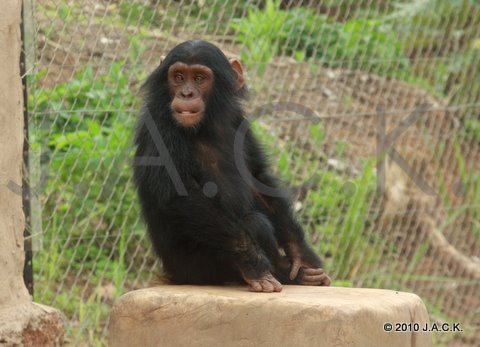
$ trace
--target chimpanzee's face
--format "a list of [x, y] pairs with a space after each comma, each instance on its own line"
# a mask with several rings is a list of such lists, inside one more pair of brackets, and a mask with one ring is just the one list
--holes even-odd
[[187, 64], [180, 62], [176, 62], [168, 68], [168, 83], [172, 101], [171, 106], [175, 120], [183, 127], [188, 128], [193, 127], [201, 121], [205, 114], [206, 105], [214, 85], [214, 73], [209, 67], [199, 64]]

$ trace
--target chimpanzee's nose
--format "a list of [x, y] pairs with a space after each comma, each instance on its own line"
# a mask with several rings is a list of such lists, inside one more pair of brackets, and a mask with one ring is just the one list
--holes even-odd
[[192, 88], [188, 87], [184, 87], [181, 92], [182, 97], [186, 98], [190, 98], [194, 96], [193, 95], [194, 93]]

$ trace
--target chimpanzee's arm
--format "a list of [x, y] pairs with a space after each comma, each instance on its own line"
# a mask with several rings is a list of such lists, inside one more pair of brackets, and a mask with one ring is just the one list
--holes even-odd
[[[326, 274], [322, 271], [322, 262], [318, 256], [307, 243], [304, 237], [304, 232], [294, 216], [289, 199], [285, 196], [272, 196], [258, 189], [257, 194], [257, 199], [266, 210], [275, 229], [276, 236], [279, 243], [284, 249], [292, 264], [290, 274], [290, 279], [294, 280], [301, 271], [303, 279], [301, 284], [306, 284], [310, 281], [316, 285], [330, 285], [330, 280]], [[245, 143], [247, 147], [247, 155], [248, 165], [254, 178], [264, 185], [272, 188], [281, 189], [277, 179], [268, 172], [268, 166], [263, 154], [260, 146], [249, 131], [246, 136]]]
[[[266, 195], [260, 195], [259, 198], [267, 210], [273, 225], [280, 245], [282, 246], [292, 262], [291, 279], [295, 278], [300, 267], [317, 268], [322, 268], [322, 262], [318, 256], [307, 243], [304, 237], [304, 233], [301, 227], [294, 217], [293, 212], [287, 199], [282, 197], [273, 197]], [[278, 187], [277, 180], [266, 172], [262, 172], [255, 177], [261, 182], [271, 187]]]
[[[257, 198], [267, 211], [270, 216], [275, 229], [278, 242], [283, 246], [290, 242], [300, 243], [304, 241], [304, 234], [302, 229], [294, 217], [286, 191], [283, 192], [282, 196], [272, 196], [265, 192], [260, 187], [256, 189]], [[277, 179], [269, 173], [268, 163], [259, 144], [250, 132], [247, 132], [245, 142], [248, 166], [254, 178], [262, 184], [268, 187], [276, 189], [277, 192], [280, 192], [282, 188]]]

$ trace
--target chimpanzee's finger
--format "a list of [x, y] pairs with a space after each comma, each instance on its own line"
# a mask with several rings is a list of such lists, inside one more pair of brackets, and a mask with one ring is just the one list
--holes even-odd
[[293, 260], [292, 265], [292, 267], [289, 276], [290, 280], [294, 280], [296, 278], [301, 267], [301, 262], [298, 260]]
[[259, 281], [252, 280], [247, 282], [249, 286], [249, 290], [255, 292], [262, 292], [263, 289], [262, 288], [261, 283], [260, 285]]
[[323, 269], [321, 268], [307, 268], [303, 267], [302, 270], [303, 274], [308, 275], [320, 275], [325, 273]]

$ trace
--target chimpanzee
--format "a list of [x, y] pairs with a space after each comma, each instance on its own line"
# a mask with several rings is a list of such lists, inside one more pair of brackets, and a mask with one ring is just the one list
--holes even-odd
[[183, 42], [170, 51], [142, 87], [145, 99], [135, 138], [136, 150], [134, 177], [143, 213], [155, 251], [161, 257], [166, 278], [176, 284], [217, 284], [246, 282], [252, 292], [279, 292], [282, 288], [281, 284], [330, 285], [330, 279], [322, 268], [322, 262], [305, 241], [303, 231], [293, 216], [288, 199], [279, 194], [268, 194], [261, 186], [279, 188], [277, 181], [269, 172], [267, 162], [259, 144], [247, 126], [240, 154], [249, 174], [243, 176], [236, 162], [234, 146], [239, 127], [246, 122], [242, 105], [247, 95], [242, 66], [238, 60], [228, 58], [214, 45], [203, 40]]

